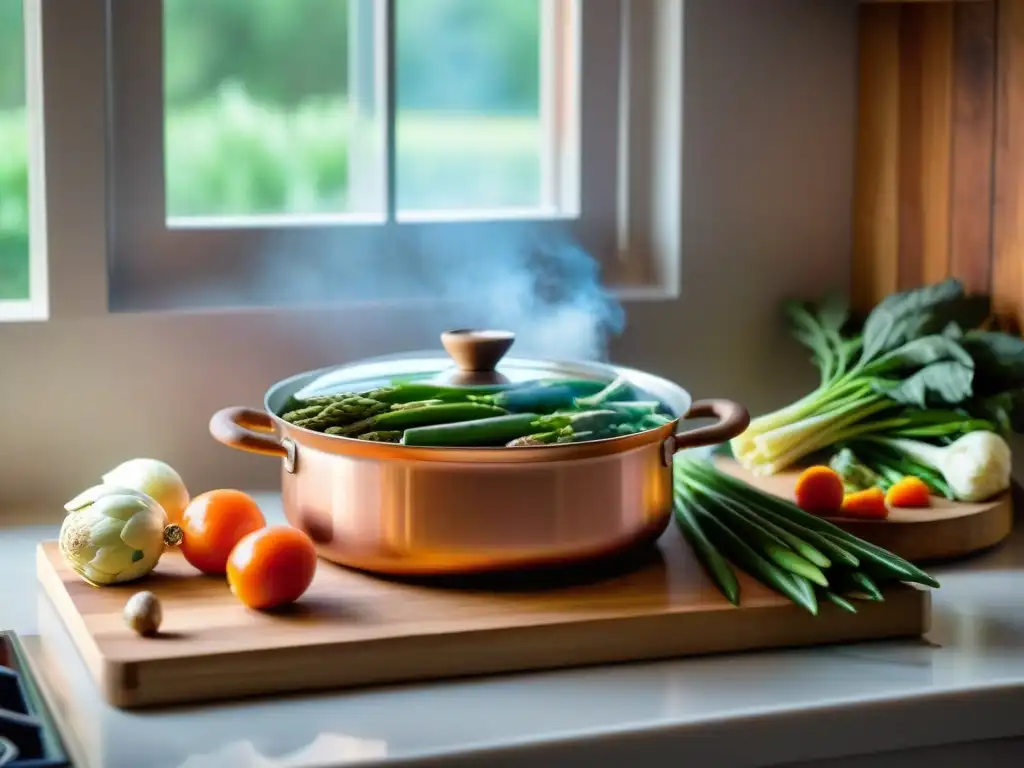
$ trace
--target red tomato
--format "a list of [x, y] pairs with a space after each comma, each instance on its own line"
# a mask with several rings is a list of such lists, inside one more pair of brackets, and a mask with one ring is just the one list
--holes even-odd
[[227, 566], [227, 579], [231, 590], [240, 601], [252, 609], [267, 610], [294, 602], [304, 594], [314, 580], [317, 564], [317, 553], [312, 539], [300, 530], [287, 526], [274, 526], [260, 529], [245, 536], [232, 551]]
[[237, 543], [246, 535], [266, 526], [266, 521], [258, 505], [250, 496], [237, 490], [221, 489], [205, 493], [192, 500], [184, 511], [181, 524], [184, 535], [180, 547], [183, 554], [190, 564], [206, 574], [215, 575], [225, 575], [229, 555]]

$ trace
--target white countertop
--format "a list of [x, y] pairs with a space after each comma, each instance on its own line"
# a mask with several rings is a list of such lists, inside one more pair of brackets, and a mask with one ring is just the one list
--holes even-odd
[[[774, 765], [804, 760], [1024, 734], [1024, 540], [1024, 527], [999, 549], [959, 564], [930, 569], [943, 583], [933, 596], [933, 626], [926, 641], [882, 642], [623, 665], [221, 705], [129, 713], [104, 705], [35, 577], [35, 543], [56, 534], [58, 521], [13, 525], [9, 514], [0, 530], [0, 627], [18, 631], [38, 668], [73, 753], [87, 768], [249, 768], [361, 765], [529, 766], [622, 765], [677, 766], [684, 755], [689, 764], [722, 768]], [[278, 497], [263, 495], [260, 501], [272, 519], [280, 515]]]

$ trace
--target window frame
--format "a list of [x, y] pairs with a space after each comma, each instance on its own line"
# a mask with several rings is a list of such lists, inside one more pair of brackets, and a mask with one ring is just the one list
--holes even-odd
[[[109, 0], [110, 119], [109, 168], [111, 202], [109, 221], [110, 310], [115, 311], [290, 304], [286, 283], [275, 278], [282, 258], [297, 259], [304, 274], [369, 271], [383, 267], [386, 271], [416, 269], [433, 244], [456, 241], [484, 243], [509, 231], [536, 237], [570, 237], [603, 263], [616, 262], [620, 200], [619, 122], [598, 117], [618, 114], [624, 86], [621, 79], [623, 0], [542, 0], [543, 7], [572, 6], [579, 22], [576, 50], [581, 74], [577, 122], [580, 157], [610, 158], [607, 163], [572, 160], [577, 152], [563, 152], [548, 163], [556, 175], [577, 174], [581, 194], [561, 212], [540, 216], [509, 211], [489, 221], [485, 214], [389, 217], [384, 222], [357, 215], [297, 217], [293, 223], [269, 218], [247, 226], [170, 227], [167, 221], [165, 196], [163, 70], [163, 0]], [[386, 20], [395, 0], [356, 0], [371, 4]], [[563, 84], [543, 88], [547, 101], [562, 97]], [[326, 284], [322, 298], [302, 290], [302, 301], [330, 301]], [[386, 126], [385, 146], [394, 151], [394, 125]], [[383, 294], [373, 300], [400, 300], [404, 297]], [[375, 36], [393, 41], [393, 30]], [[341, 295], [340, 300], [354, 301], [355, 295]], [[384, 80], [394, 79], [387, 65]]]
[[37, 5], [26, 0], [22, 9], [25, 67], [25, 103], [28, 174], [27, 203], [30, 235], [28, 241], [29, 295], [23, 299], [0, 299], [0, 321], [43, 321], [49, 316], [48, 285], [47, 233], [45, 207], [45, 170], [46, 158], [44, 134], [40, 128], [43, 118], [43, 90], [40, 78], [43, 47]]
[[[131, 323], [133, 314], [141, 313], [179, 316], [191, 324], [201, 317], [220, 318], [226, 313], [285, 320], [298, 314], [308, 318], [366, 307], [366, 303], [311, 302], [298, 306], [254, 298], [231, 305], [177, 306], [171, 296], [165, 303], [124, 291], [124, 274], [113, 265], [112, 189], [108, 43], [109, 0], [23, 0], [29, 40], [38, 42], [28, 66], [28, 96], [39, 121], [30, 177], [32, 206], [30, 242], [41, 263], [43, 279], [32, 284], [41, 302], [28, 311], [23, 305], [0, 313], [0, 324], [25, 320], [79, 321], [113, 315]], [[680, 296], [683, 202], [682, 175], [685, 0], [622, 0], [627, 27], [620, 64], [624, 95], [618, 113], [625, 127], [620, 130], [618, 203], [615, 221], [617, 246], [612, 257], [600, 253], [604, 282], [622, 301], [668, 301]], [[374, 307], [417, 312], [416, 307], [436, 307], [437, 301], [391, 302], [373, 300]], [[298, 253], [299, 261], [315, 266], [316, 254]]]

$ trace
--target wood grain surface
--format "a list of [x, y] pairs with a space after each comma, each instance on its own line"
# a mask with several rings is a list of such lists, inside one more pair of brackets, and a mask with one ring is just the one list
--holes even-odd
[[[933, 507], [925, 509], [892, 509], [888, 519], [883, 521], [862, 521], [834, 518], [829, 520], [857, 536], [884, 548], [912, 562], [924, 564], [967, 556], [994, 546], [1003, 541], [1013, 531], [1014, 505], [1011, 491], [993, 500], [977, 504], [951, 501], [945, 498], [933, 497]], [[754, 477], [732, 459], [719, 459], [718, 464], [721, 469], [767, 492], [792, 501], [800, 469], [785, 471], [769, 477]]]
[[993, 298], [997, 312], [1018, 330], [1024, 325], [1024, 241], [1024, 0], [999, 0], [997, 35], [997, 87], [994, 194], [994, 230], [992, 280]]
[[860, 9], [860, 72], [856, 207], [852, 291], [855, 308], [865, 311], [892, 292], [956, 276], [971, 290], [992, 293], [998, 322], [1011, 330], [1024, 324], [1024, 223], [1024, 13], [1024, 0], [976, 0], [972, 2], [864, 2]]
[[[290, 610], [275, 615], [250, 612], [234, 599], [223, 580], [198, 575], [176, 551], [167, 553], [151, 576], [137, 584], [99, 588], [84, 583], [65, 564], [54, 541], [38, 547], [37, 574], [104, 697], [113, 705], [125, 708], [453, 677], [880, 638], [921, 636], [929, 627], [930, 593], [896, 584], [881, 603], [859, 603], [855, 616], [825, 602], [816, 618], [739, 572], [742, 607], [731, 607], [707, 578], [676, 531], [670, 529], [643, 560], [616, 563], [603, 569], [511, 578], [498, 582], [440, 586], [383, 580], [322, 562], [310, 591]], [[121, 611], [129, 596], [141, 589], [153, 590], [163, 603], [164, 621], [159, 637], [148, 639], [133, 634], [122, 621]]]

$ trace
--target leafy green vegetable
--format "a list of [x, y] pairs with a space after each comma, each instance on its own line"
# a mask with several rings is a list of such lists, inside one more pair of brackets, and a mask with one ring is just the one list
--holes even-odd
[[944, 360], [927, 366], [905, 378], [899, 379], [875, 379], [872, 383], [874, 391], [898, 403], [917, 406], [924, 409], [934, 406], [962, 403], [973, 395], [973, 366], [969, 366], [957, 360]]
[[[959, 280], [948, 279], [936, 284], [894, 294], [882, 300], [859, 326], [840, 299], [830, 295], [818, 305], [800, 301], [787, 301], [783, 307], [796, 339], [809, 348], [822, 380], [815, 390], [789, 406], [754, 419], [746, 431], [731, 441], [732, 455], [755, 474], [773, 474], [812, 454], [872, 435], [905, 438], [924, 438], [951, 442], [972, 431], [1024, 432], [1024, 340], [1008, 334], [979, 329], [992, 309], [988, 296], [967, 294]], [[884, 465], [875, 470], [881, 476], [891, 475], [892, 465]]]

